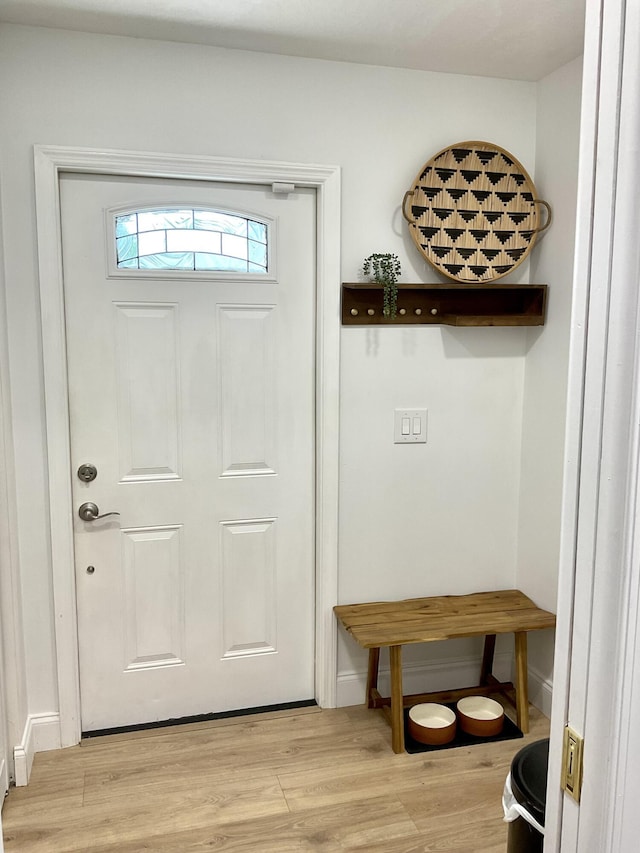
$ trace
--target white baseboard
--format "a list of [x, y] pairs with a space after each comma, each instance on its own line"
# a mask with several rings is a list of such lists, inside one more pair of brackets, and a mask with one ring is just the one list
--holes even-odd
[[[406, 664], [403, 668], [403, 689], [406, 694], [452, 689], [477, 683], [479, 672], [479, 661], [475, 658], [460, 658], [422, 664]], [[30, 715], [27, 720], [21, 743], [14, 748], [15, 786], [27, 786], [35, 753], [61, 748], [60, 719], [57, 713]], [[337, 708], [361, 704], [365, 702], [366, 671], [339, 673], [337, 681]], [[529, 701], [547, 716], [551, 717], [552, 682], [534, 669], [529, 668]], [[493, 671], [500, 681], [511, 679], [512, 656], [509, 652], [495, 655]], [[390, 695], [389, 668], [381, 668], [379, 675], [379, 690], [384, 695]]]
[[9, 787], [9, 780], [8, 763], [3, 757], [0, 761], [0, 812], [4, 803], [4, 799]]
[[[478, 683], [480, 668], [480, 661], [474, 657], [447, 660], [425, 664], [403, 664], [403, 690], [405, 694], [413, 694], [452, 689], [463, 686], [470, 686]], [[339, 673], [337, 681], [337, 708], [360, 704], [365, 701], [366, 681], [367, 675], [365, 671]], [[511, 680], [512, 653], [496, 653], [493, 668], [494, 675], [501, 681]], [[381, 667], [379, 673], [379, 689], [382, 695], [388, 696], [390, 692], [389, 669]]]
[[551, 717], [552, 694], [553, 684], [551, 680], [543, 676], [536, 670], [529, 667], [528, 671], [529, 693], [529, 700], [532, 705], [540, 710], [547, 718]]
[[[480, 662], [475, 658], [461, 658], [426, 664], [407, 664], [403, 666], [403, 691], [407, 694], [453, 689], [462, 686], [470, 686], [478, 683]], [[339, 673], [337, 684], [337, 708], [360, 704], [365, 701], [366, 679], [366, 671]], [[552, 681], [542, 675], [536, 670], [529, 667], [529, 702], [547, 717], [551, 717]], [[495, 654], [493, 671], [495, 676], [501, 681], [513, 680], [512, 668], [513, 662], [512, 653]], [[390, 691], [389, 668], [381, 668], [379, 675], [379, 688], [382, 695], [388, 696]]]
[[61, 748], [60, 725], [59, 713], [51, 714], [33, 714], [28, 717], [20, 744], [14, 747], [15, 786], [27, 786], [34, 758], [36, 752], [47, 751]]

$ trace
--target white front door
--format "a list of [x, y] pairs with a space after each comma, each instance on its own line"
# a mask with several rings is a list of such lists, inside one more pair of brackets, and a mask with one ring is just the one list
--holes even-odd
[[[315, 190], [299, 189], [287, 196], [273, 196], [270, 187], [70, 174], [60, 181], [68, 360], [82, 727], [86, 731], [311, 699], [314, 693], [314, 368]], [[120, 515], [84, 521], [77, 514], [84, 502]], [[95, 466], [96, 479], [85, 481], [76, 473], [83, 464]], [[222, 264], [229, 273], [206, 271]], [[248, 256], [243, 273], [237, 267]]]

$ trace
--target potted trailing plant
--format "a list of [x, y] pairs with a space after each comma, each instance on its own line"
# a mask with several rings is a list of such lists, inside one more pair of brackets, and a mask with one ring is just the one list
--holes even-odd
[[374, 281], [382, 285], [383, 289], [383, 315], [393, 320], [397, 313], [397, 296], [398, 292], [397, 281], [401, 274], [401, 265], [397, 255], [389, 253], [375, 253], [365, 258], [363, 265], [363, 274], [370, 277]]

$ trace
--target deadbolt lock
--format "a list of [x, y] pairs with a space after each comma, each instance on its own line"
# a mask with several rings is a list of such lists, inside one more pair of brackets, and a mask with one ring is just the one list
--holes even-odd
[[94, 465], [85, 463], [80, 466], [77, 471], [77, 475], [80, 480], [84, 482], [91, 482], [96, 479], [97, 475], [97, 469]]

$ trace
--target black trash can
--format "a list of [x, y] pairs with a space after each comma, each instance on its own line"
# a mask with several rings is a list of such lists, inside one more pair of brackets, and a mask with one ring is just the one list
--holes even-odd
[[510, 774], [505, 785], [503, 804], [506, 819], [509, 823], [507, 853], [542, 853], [543, 849], [549, 738], [529, 744], [518, 752], [512, 761]]

